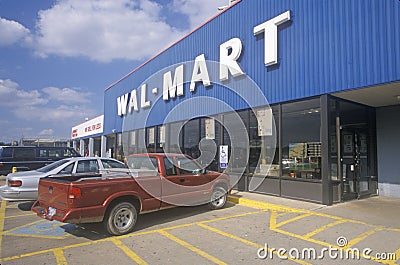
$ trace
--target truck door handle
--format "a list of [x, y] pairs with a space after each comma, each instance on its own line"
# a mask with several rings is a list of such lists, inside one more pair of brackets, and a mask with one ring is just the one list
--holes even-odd
[[180, 178], [179, 181], [181, 182], [185, 182], [185, 179], [184, 178]]

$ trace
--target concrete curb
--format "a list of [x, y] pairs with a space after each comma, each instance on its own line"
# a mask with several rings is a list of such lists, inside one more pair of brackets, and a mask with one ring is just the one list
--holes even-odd
[[268, 210], [283, 212], [292, 212], [303, 213], [308, 210], [290, 207], [276, 204], [274, 204], [248, 199], [241, 197], [233, 195], [229, 195], [228, 197], [228, 201], [232, 203], [257, 209]]

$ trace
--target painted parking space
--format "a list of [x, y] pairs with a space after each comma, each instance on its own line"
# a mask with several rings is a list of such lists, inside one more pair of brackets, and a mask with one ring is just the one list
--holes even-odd
[[44, 220], [40, 220], [32, 223], [26, 224], [22, 226], [3, 232], [3, 236], [16, 236], [35, 237], [39, 237], [53, 239], [62, 239], [71, 234], [66, 232], [66, 227], [74, 225], [70, 225], [72, 224], [67, 225], [56, 221], [51, 222]]
[[[19, 216], [15, 211], [7, 211], [14, 216], [7, 216], [6, 209], [19, 209], [10, 204], [2, 201], [0, 214], [1, 242], [1, 264], [26, 264], [30, 263], [67, 264], [108, 264], [118, 262], [118, 264], [185, 264], [189, 261], [194, 264], [263, 264], [281, 263], [283, 258], [287, 264], [336, 264], [337, 260], [326, 260], [322, 261], [293, 257], [287, 253], [282, 255], [277, 252], [279, 248], [298, 247], [313, 247], [320, 249], [327, 247], [338, 247], [337, 236], [346, 236], [347, 243], [341, 248], [345, 250], [356, 247], [370, 247], [377, 251], [389, 251], [396, 255], [389, 259], [383, 260], [371, 255], [366, 258], [355, 257], [354, 264], [399, 264], [400, 250], [400, 229], [372, 225], [355, 220], [338, 217], [313, 211], [254, 201], [230, 196], [231, 205], [219, 211], [208, 211], [203, 208], [166, 210], [161, 213], [143, 215], [136, 231], [127, 235], [116, 237], [111, 237], [91, 231], [87, 233], [74, 230], [76, 226], [42, 220], [23, 211]], [[34, 221], [19, 226], [4, 230], [5, 225], [11, 227], [8, 223], [19, 218], [30, 218]], [[14, 251], [9, 249], [21, 245], [22, 240], [36, 242], [38, 246]], [[256, 255], [261, 248], [276, 256], [273, 260], [262, 259]], [[391, 249], [379, 248], [379, 241], [390, 236], [393, 243]], [[99, 231], [98, 227], [94, 227], [94, 231]], [[356, 226], [357, 229], [345, 229]], [[338, 230], [345, 234], [336, 234]]]

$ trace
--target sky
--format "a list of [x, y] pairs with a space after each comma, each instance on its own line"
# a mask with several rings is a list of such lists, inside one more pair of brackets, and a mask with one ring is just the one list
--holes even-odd
[[103, 94], [105, 88], [219, 12], [217, 8], [228, 4], [230, 0], [39, 0], [0, 0], [0, 142], [9, 143], [23, 138], [45, 138], [66, 139], [70, 137], [72, 127], [81, 123], [87, 118], [91, 119], [103, 114]]

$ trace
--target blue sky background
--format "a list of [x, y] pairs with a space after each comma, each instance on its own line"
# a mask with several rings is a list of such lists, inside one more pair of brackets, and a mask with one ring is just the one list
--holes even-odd
[[0, 0], [0, 142], [8, 143], [23, 137], [58, 138], [69, 138], [72, 126], [82, 123], [87, 118], [91, 119], [103, 113], [103, 93], [104, 89], [149, 58], [219, 12], [217, 8], [228, 4], [229, 0], [56, 0]]

